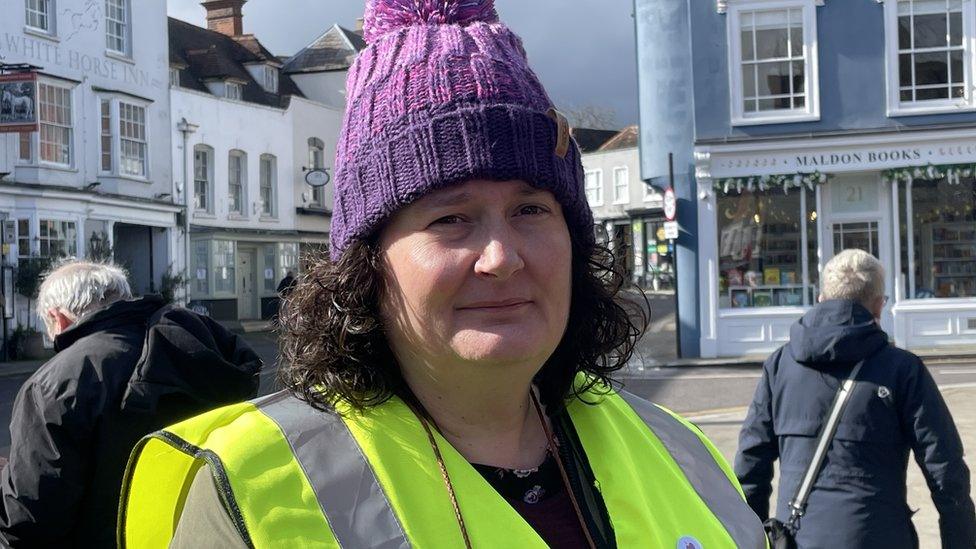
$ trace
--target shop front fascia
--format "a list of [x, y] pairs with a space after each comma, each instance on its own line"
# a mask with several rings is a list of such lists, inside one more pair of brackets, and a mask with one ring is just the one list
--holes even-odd
[[299, 269], [299, 234], [294, 231], [250, 231], [238, 229], [231, 231], [195, 226], [191, 228], [190, 265], [190, 308], [221, 321], [269, 319], [277, 312], [278, 303], [277, 286], [290, 270], [297, 275]]
[[879, 257], [887, 272], [886, 292], [890, 299], [880, 322], [897, 344], [910, 350], [976, 346], [976, 128], [896, 132], [851, 134], [834, 137], [768, 140], [714, 144], [702, 143], [696, 146], [696, 176], [699, 182], [700, 279], [703, 283], [700, 315], [702, 357], [764, 355], [789, 340], [789, 328], [818, 299], [822, 266], [839, 250], [856, 246]]

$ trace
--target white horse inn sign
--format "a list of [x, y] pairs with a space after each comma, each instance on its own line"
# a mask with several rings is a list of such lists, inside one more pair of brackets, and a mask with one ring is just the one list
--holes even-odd
[[31, 72], [0, 74], [0, 133], [16, 133], [37, 131], [38, 124], [36, 74]]

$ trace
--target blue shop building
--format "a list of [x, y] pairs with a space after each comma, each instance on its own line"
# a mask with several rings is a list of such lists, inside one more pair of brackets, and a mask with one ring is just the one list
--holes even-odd
[[788, 340], [790, 326], [817, 300], [822, 266], [840, 249], [857, 247], [876, 255], [886, 267], [888, 300], [881, 323], [897, 344], [910, 349], [973, 349], [976, 338], [976, 0], [635, 0], [641, 115], [641, 178], [648, 184], [667, 187], [669, 154], [673, 155], [680, 230], [676, 253], [680, 343], [683, 356], [720, 357], [767, 353]]

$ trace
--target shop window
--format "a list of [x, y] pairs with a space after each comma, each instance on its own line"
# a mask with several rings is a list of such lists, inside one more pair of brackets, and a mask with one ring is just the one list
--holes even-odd
[[297, 275], [299, 271], [299, 247], [298, 243], [278, 243], [278, 280], [283, 279], [287, 274], [290, 271]]
[[817, 270], [817, 218], [815, 192], [807, 189], [792, 189], [785, 194], [781, 188], [763, 191], [734, 191], [717, 197], [719, 254], [719, 299], [721, 308], [744, 308], [798, 306], [807, 306], [815, 302], [819, 278]]
[[193, 243], [192, 267], [193, 285], [193, 293], [199, 296], [206, 296], [210, 294], [210, 260], [211, 256], [210, 251], [210, 241], [197, 241]]
[[228, 209], [230, 214], [241, 216], [246, 215], [245, 201], [246, 203], [246, 153], [237, 150], [229, 152], [228, 181]]
[[231, 294], [236, 293], [236, 257], [235, 242], [216, 240], [214, 243], [213, 266], [214, 272], [214, 293]]
[[213, 149], [206, 145], [196, 145], [194, 148], [194, 179], [193, 186], [194, 206], [195, 210], [206, 213], [213, 213], [212, 204], [213, 175], [214, 171], [213, 160]]
[[974, 106], [973, 93], [967, 93], [972, 79], [972, 53], [969, 45], [974, 34], [973, 20], [976, 15], [971, 0], [899, 0], [885, 3], [889, 102], [889, 113], [895, 115], [951, 111]]
[[39, 256], [48, 258], [71, 257], [77, 256], [77, 231], [75, 222], [70, 221], [50, 220], [40, 219], [39, 224]]
[[276, 204], [275, 195], [277, 168], [275, 155], [265, 154], [260, 156], [260, 189], [261, 211], [262, 217], [271, 218], [276, 217]]
[[71, 89], [42, 83], [38, 86], [40, 127], [40, 157], [42, 161], [63, 166], [69, 166], [72, 161], [72, 146], [73, 130]]
[[276, 271], [275, 267], [276, 263], [276, 244], [269, 244], [264, 246], [264, 269], [263, 276], [265, 293], [273, 294], [277, 288]]
[[733, 99], [733, 124], [740, 125], [759, 123], [792, 122], [819, 119], [817, 64], [816, 15], [813, 0], [786, 0], [765, 3], [757, 10], [754, 4], [741, 5], [730, 4], [728, 13], [731, 63], [730, 80]]
[[666, 239], [663, 221], [649, 221], [644, 223], [644, 231], [646, 258], [646, 270], [644, 286], [655, 291], [665, 291], [674, 289], [674, 267], [673, 244]]
[[899, 200], [901, 228], [901, 259], [902, 271], [899, 283], [908, 299], [969, 298], [976, 297], [976, 178], [963, 178], [956, 180], [916, 180], [910, 183], [900, 183]]
[[[308, 159], [310, 170], [316, 170], [325, 168], [325, 146], [323, 140], [313, 137], [308, 139], [309, 158]], [[312, 193], [311, 206], [315, 208], [325, 208], [325, 201], [324, 197], [325, 193], [324, 187], [313, 187], [311, 193]]]
[[588, 202], [590, 206], [603, 206], [603, 195], [602, 174], [602, 170], [591, 170], [585, 172], [585, 191]]

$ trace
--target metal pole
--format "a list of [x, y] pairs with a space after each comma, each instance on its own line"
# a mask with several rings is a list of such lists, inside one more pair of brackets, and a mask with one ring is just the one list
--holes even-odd
[[[676, 331], [675, 336], [676, 351], [677, 358], [683, 358], [681, 344], [681, 325], [680, 308], [678, 303], [679, 287], [679, 277], [677, 255], [677, 245], [674, 239], [671, 241], [674, 284], [674, 292], [673, 305], [675, 313], [675, 321]], [[673, 153], [668, 152], [669, 187], [673, 190], [675, 185], [673, 162]]]

